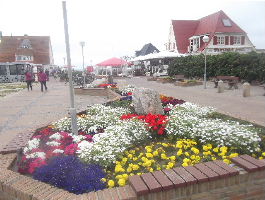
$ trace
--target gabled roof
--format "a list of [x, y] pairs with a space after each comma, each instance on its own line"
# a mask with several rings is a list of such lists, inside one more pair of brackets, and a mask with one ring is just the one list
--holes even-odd
[[27, 55], [35, 57], [33, 63], [38, 64], [53, 64], [49, 62], [51, 61], [52, 55], [50, 55], [50, 37], [48, 36], [3, 36], [1, 40], [0, 47], [0, 62], [15, 62], [15, 55]]
[[186, 53], [187, 51], [187, 46], [189, 46], [189, 42], [188, 38], [189, 38], [194, 35], [194, 31], [195, 32], [199, 22], [198, 20], [172, 20], [173, 29], [176, 40], [176, 42], [177, 48], [179, 53]]
[[147, 44], [146, 43], [140, 51], [136, 51], [136, 57], [139, 56], [144, 56], [148, 54], [153, 53], [156, 51], [156, 52], [160, 52], [159, 51], [155, 46], [150, 43]]
[[[202, 18], [198, 20], [172, 20], [173, 29], [175, 34], [176, 42], [179, 53], [185, 53], [187, 52], [187, 48], [189, 45], [189, 41], [188, 39], [192, 36], [197, 36], [206, 34], [210, 34], [210, 40], [214, 33], [218, 32], [233, 33], [246, 33], [221, 10], [217, 12]], [[222, 19], [226, 19], [230, 21], [231, 25], [232, 26], [225, 26]]]

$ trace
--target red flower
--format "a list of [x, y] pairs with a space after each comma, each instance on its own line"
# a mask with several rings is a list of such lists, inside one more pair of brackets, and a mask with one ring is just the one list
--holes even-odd
[[161, 135], [165, 134], [165, 125], [167, 121], [167, 116], [163, 115], [158, 115], [152, 114], [148, 113], [150, 114], [144, 115], [129, 114], [121, 116], [122, 121], [123, 120], [127, 119], [126, 120], [133, 118], [136, 118], [143, 121], [147, 123], [148, 127], [159, 135]]

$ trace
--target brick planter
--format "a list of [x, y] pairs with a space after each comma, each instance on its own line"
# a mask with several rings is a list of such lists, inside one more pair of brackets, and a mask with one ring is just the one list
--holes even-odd
[[200, 81], [195, 81], [197, 82], [175, 82], [175, 84], [173, 85], [178, 86], [187, 87], [192, 86], [201, 85], [204, 83]]
[[165, 200], [183, 200], [194, 199], [198, 200], [215, 199], [232, 199], [236, 200], [245, 199], [265, 199], [265, 161], [260, 161], [247, 155], [243, 155], [232, 160], [236, 165], [230, 166], [220, 161], [215, 161], [197, 164], [193, 166], [183, 167], [179, 167], [168, 170], [157, 171], [150, 173], [144, 174], [140, 176], [136, 175], [129, 177], [129, 185], [122, 187], [118, 187], [80, 195], [76, 195], [42, 182], [33, 179], [10, 170], [17, 156], [16, 153], [0, 154], [0, 199], [7, 200], [73, 200], [109, 200], [113, 199], [118, 200], [156, 200], [160, 199]]
[[160, 83], [174, 83], [175, 81], [176, 80], [162, 78], [158, 78], [156, 81]]
[[74, 91], [76, 95], [82, 95], [99, 96], [105, 96], [111, 99], [115, 99], [122, 96], [120, 96], [120, 95], [108, 88], [74, 88]]

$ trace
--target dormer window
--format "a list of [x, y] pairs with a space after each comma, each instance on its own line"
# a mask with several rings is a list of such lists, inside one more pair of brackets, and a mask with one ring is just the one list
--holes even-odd
[[230, 20], [228, 19], [222, 19], [223, 25], [226, 27], [231, 27], [232, 25]]
[[32, 49], [31, 42], [30, 43], [29, 39], [24, 39], [20, 45], [19, 48], [30, 49]]

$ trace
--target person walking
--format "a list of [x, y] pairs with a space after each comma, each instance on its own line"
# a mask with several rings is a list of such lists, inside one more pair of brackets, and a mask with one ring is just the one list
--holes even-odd
[[27, 84], [27, 88], [29, 92], [29, 87], [32, 91], [32, 86], [33, 76], [31, 72], [30, 71], [26, 71], [25, 76], [26, 82]]
[[46, 85], [47, 77], [46, 73], [43, 72], [43, 70], [40, 70], [38, 78], [39, 78], [39, 82], [41, 83], [41, 90], [43, 93], [43, 87], [44, 85], [46, 92], [47, 90], [48, 89]]

